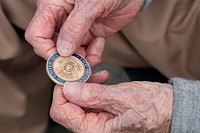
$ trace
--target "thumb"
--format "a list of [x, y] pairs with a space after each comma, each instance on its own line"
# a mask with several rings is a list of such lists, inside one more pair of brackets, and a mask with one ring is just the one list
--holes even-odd
[[63, 91], [65, 98], [71, 102], [83, 107], [99, 109], [103, 109], [110, 105], [111, 100], [112, 102], [110, 95], [109, 97], [109, 92], [107, 87], [108, 86], [99, 84], [91, 83], [73, 82], [67, 82], [64, 86]]
[[93, 9], [89, 10], [88, 11], [89, 6], [82, 6], [85, 4], [79, 4], [75, 3], [75, 6], [71, 13], [69, 15], [67, 19], [64, 23], [60, 30], [60, 32], [57, 41], [57, 50], [61, 56], [68, 56], [74, 53], [80, 46], [84, 38], [88, 32], [96, 17], [96, 13], [91, 11]]

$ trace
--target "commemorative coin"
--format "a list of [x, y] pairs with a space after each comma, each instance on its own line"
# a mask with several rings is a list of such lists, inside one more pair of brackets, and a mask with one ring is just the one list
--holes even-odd
[[88, 79], [90, 75], [91, 70], [90, 69], [89, 63], [80, 55], [75, 53], [68, 57], [63, 57], [58, 54], [59, 53], [54, 53], [47, 61], [46, 67], [48, 75], [52, 81], [53, 81], [58, 84], [63, 85], [64, 85], [65, 82], [86, 82]]

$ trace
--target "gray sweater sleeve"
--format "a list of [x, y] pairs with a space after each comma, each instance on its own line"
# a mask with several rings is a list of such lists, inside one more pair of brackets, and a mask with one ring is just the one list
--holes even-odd
[[171, 133], [199, 133], [200, 131], [200, 81], [194, 80], [188, 80], [180, 78], [173, 78], [169, 81], [173, 84], [174, 88], [174, 96], [173, 115], [171, 129]]
[[144, 3], [141, 9], [141, 11], [143, 11], [148, 8], [148, 7], [151, 3], [153, 0], [144, 0]]

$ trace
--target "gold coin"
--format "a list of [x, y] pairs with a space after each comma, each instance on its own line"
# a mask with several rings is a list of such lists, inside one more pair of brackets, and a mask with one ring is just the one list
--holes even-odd
[[68, 57], [60, 57], [58, 53], [55, 53], [48, 59], [47, 64], [47, 72], [49, 76], [55, 83], [63, 85], [66, 82], [70, 81], [85, 82], [89, 78], [90, 74], [90, 67], [87, 61], [81, 56], [75, 53]]
[[83, 78], [84, 72], [84, 68], [85, 70], [83, 63], [79, 60], [76, 58], [72, 56], [66, 58], [64, 57], [59, 56], [61, 57], [59, 57], [55, 60], [53, 64], [53, 68], [55, 72], [56, 75], [61, 78], [68, 81], [72, 81], [79, 80], [82, 76]]

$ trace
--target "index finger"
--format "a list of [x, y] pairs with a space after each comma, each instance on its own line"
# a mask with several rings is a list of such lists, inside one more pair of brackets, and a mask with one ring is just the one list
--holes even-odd
[[42, 12], [36, 11], [36, 12], [31, 22], [27, 28], [25, 33], [25, 37], [28, 42], [32, 45], [34, 49], [37, 54], [45, 59], [49, 59], [47, 58], [52, 54], [56, 52], [56, 48], [52, 38], [53, 38], [55, 30], [55, 25], [52, 14], [46, 13], [48, 12], [44, 9]]
[[50, 0], [48, 1], [42, 1], [38, 2], [37, 9], [35, 14], [26, 31], [25, 36], [25, 37], [29, 43], [33, 46], [36, 53], [42, 57], [46, 59], [51, 55], [57, 51], [56, 48], [56, 43], [55, 43], [57, 39], [58, 33], [61, 27], [68, 16], [68, 14], [72, 11], [73, 7], [73, 5], [69, 4], [68, 1], [59, 0], [55, 1]]
[[94, 0], [89, 2], [87, 1], [75, 1], [74, 9], [72, 11], [65, 22], [62, 26], [58, 36], [57, 43], [57, 47], [58, 53], [62, 56], [68, 56], [72, 54], [82, 45], [84, 45], [83, 42], [85, 43], [89, 43], [92, 39], [90, 39], [94, 37], [90, 31], [91, 26], [92, 26], [95, 21], [100, 15], [103, 11], [104, 8], [101, 8], [102, 4], [103, 5], [101, 1]]

